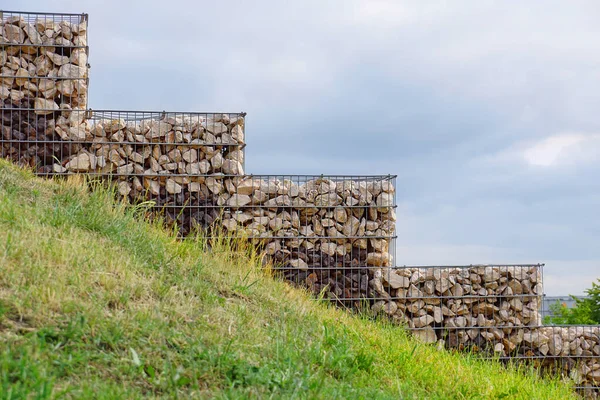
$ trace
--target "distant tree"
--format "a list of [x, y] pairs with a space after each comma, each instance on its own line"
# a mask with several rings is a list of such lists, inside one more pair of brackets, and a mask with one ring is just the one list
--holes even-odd
[[597, 282], [593, 282], [591, 288], [585, 290], [586, 298], [577, 298], [571, 295], [576, 303], [574, 307], [569, 308], [563, 303], [557, 302], [549, 307], [554, 315], [545, 317], [544, 324], [553, 324], [557, 325], [562, 324], [572, 325], [583, 324], [600, 324], [600, 278]]
[[587, 298], [581, 301], [589, 306], [591, 320], [592, 319], [596, 324], [600, 324], [600, 278], [597, 281], [592, 283], [592, 288], [586, 290]]

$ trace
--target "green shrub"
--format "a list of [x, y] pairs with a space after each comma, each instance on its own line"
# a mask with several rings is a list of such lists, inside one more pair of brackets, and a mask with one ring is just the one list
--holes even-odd
[[569, 325], [592, 324], [600, 324], [600, 278], [596, 282], [592, 282], [592, 287], [585, 290], [586, 298], [578, 298], [572, 295], [571, 296], [576, 302], [575, 307], [569, 308], [564, 304], [558, 301], [549, 307], [553, 314], [544, 318], [544, 323], [558, 325], [564, 324]]

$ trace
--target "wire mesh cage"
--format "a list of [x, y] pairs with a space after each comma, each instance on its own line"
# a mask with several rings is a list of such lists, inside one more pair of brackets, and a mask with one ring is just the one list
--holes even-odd
[[382, 314], [407, 327], [420, 340], [453, 349], [467, 350], [501, 360], [520, 360], [569, 377], [586, 396], [597, 396], [600, 384], [600, 326], [542, 326], [543, 264], [396, 267], [396, 177], [392, 175], [363, 176], [341, 175], [245, 175], [245, 113], [210, 113], [98, 110], [87, 110], [89, 75], [88, 14], [70, 14], [0, 11], [0, 156], [34, 169], [38, 175], [52, 177], [83, 173], [115, 184], [117, 193], [132, 204], [147, 203], [150, 216], [160, 216], [177, 228], [181, 237], [200, 231], [209, 241], [218, 238], [244, 238], [252, 241], [263, 252], [265, 264], [283, 279], [346, 307], [368, 309], [375, 314]]
[[88, 21], [88, 14], [84, 13], [63, 13], [41, 12], [19, 11], [0, 10], [0, 20], [13, 24], [18, 22], [21, 23], [25, 22], [26, 23], [33, 24], [41, 22], [51, 22], [60, 24], [61, 22], [65, 22], [71, 25], [77, 25]]
[[170, 223], [177, 225], [182, 236], [200, 230], [209, 241], [218, 237], [250, 239], [265, 255], [265, 263], [288, 282], [308, 288], [316, 294], [325, 292], [327, 298], [351, 305], [360, 300], [374, 299], [376, 295], [369, 283], [381, 267], [392, 265], [395, 254], [395, 176], [255, 175], [223, 175], [201, 176], [182, 176], [180, 180], [158, 176], [150, 178], [159, 189], [154, 194], [147, 192], [143, 199], [152, 201], [156, 211]]
[[[133, 200], [147, 191], [157, 196], [165, 192], [174, 195], [183, 192], [175, 190], [181, 183], [189, 181], [191, 176], [215, 174], [243, 174], [244, 150], [244, 113], [196, 113], [112, 111], [25, 109], [4, 106], [0, 111], [2, 134], [0, 138], [1, 156], [32, 168], [40, 175], [83, 173], [95, 176], [109, 177], [120, 181], [119, 191]], [[165, 180], [169, 180], [169, 186], [165, 188]]]
[[196, 230], [201, 231], [209, 241], [218, 237], [249, 239], [264, 255], [265, 266], [273, 270], [275, 274], [288, 282], [308, 289], [315, 294], [323, 294], [326, 298], [349, 307], [356, 307], [364, 303], [372, 303], [379, 295], [370, 284], [383, 267], [391, 266], [395, 257], [395, 176], [285, 175], [219, 175], [190, 177], [180, 183], [177, 194], [169, 195], [168, 181], [164, 183], [166, 191], [158, 196], [146, 197], [155, 201], [155, 206], [168, 221], [177, 225], [181, 234], [186, 235]]
[[407, 267], [388, 269], [382, 275], [383, 286], [391, 289], [387, 302], [397, 304], [383, 306], [383, 311], [403, 317], [410, 329], [430, 328], [434, 331], [449, 328], [463, 328], [467, 329], [480, 327], [500, 329], [513, 326], [537, 326], [541, 324], [540, 310], [543, 291], [543, 264], [522, 264], [520, 265], [487, 265]]
[[371, 306], [373, 313], [386, 315], [410, 330], [414, 336], [426, 343], [436, 343], [442, 347], [472, 352], [487, 358], [526, 361], [546, 371], [557, 372], [568, 377], [575, 382], [577, 389], [587, 394], [597, 394], [600, 383], [600, 326], [543, 326], [541, 316], [543, 293], [543, 264], [523, 264], [519, 265], [489, 265], [433, 266], [389, 268], [382, 271], [380, 296]]
[[496, 354], [490, 357], [513, 363], [517, 362], [532, 365], [542, 372], [560, 376], [572, 382], [576, 390], [586, 398], [597, 398], [600, 394], [600, 326], [580, 326], [566, 325], [564, 326], [543, 326], [519, 328], [513, 328], [513, 337], [523, 337], [523, 341], [517, 344], [516, 340], [512, 340], [517, 346], [511, 351], [505, 353], [499, 349], [506, 342], [497, 339], [491, 342], [493, 346], [498, 348]]
[[0, 97], [3, 105], [25, 109], [34, 108], [42, 110], [56, 110], [60, 108], [74, 108], [83, 109], [87, 108], [88, 90], [88, 75], [87, 14], [34, 13], [10, 11], [0, 11]]
[[219, 229], [230, 237], [245, 237], [250, 239], [265, 252], [267, 261], [275, 271], [287, 281], [307, 288], [316, 294], [325, 293], [325, 297], [349, 305], [376, 296], [369, 282], [381, 267], [392, 265], [395, 255], [395, 176], [285, 175], [259, 175], [261, 176], [223, 177], [222, 182], [217, 182], [217, 208], [211, 211]]
[[405, 326], [426, 343], [440, 342], [451, 348], [484, 350], [495, 356], [510, 354], [515, 347], [523, 343], [522, 331], [515, 337], [512, 333], [513, 329], [541, 325], [540, 308], [543, 291], [542, 282], [542, 264], [528, 265], [479, 265], [457, 266], [433, 266], [390, 268], [383, 271], [379, 284], [381, 297], [372, 306], [373, 312], [389, 315], [394, 321]]

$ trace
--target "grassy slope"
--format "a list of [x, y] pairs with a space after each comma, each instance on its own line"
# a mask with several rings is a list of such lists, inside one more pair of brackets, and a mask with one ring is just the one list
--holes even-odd
[[227, 252], [205, 252], [199, 240], [177, 242], [167, 232], [143, 222], [132, 213], [110, 202], [110, 195], [100, 190], [88, 196], [80, 182], [58, 183], [38, 180], [0, 160], [0, 398], [137, 398], [141, 397], [284, 398], [571, 398], [572, 392], [558, 381], [544, 381], [468, 357], [453, 354], [415, 343], [399, 328], [350, 315], [309, 299], [306, 294], [266, 277], [256, 268], [257, 260]]

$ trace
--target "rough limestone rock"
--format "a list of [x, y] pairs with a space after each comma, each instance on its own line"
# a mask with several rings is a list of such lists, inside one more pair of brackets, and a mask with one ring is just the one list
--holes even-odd
[[[87, 22], [73, 24], [67, 21], [53, 21], [49, 24], [41, 19], [36, 21], [20, 20], [13, 23], [9, 22], [10, 18], [0, 21], [0, 42], [4, 44], [0, 50], [0, 67], [5, 78], [0, 78], [0, 98], [5, 101], [4, 107], [28, 109], [37, 107], [35, 103], [42, 99], [54, 102], [62, 109], [69, 108], [86, 109], [88, 92], [87, 81], [88, 72], [87, 57]], [[42, 30], [41, 26], [49, 26]], [[52, 19], [60, 18], [55, 15]], [[70, 63], [72, 58], [75, 63]]]

